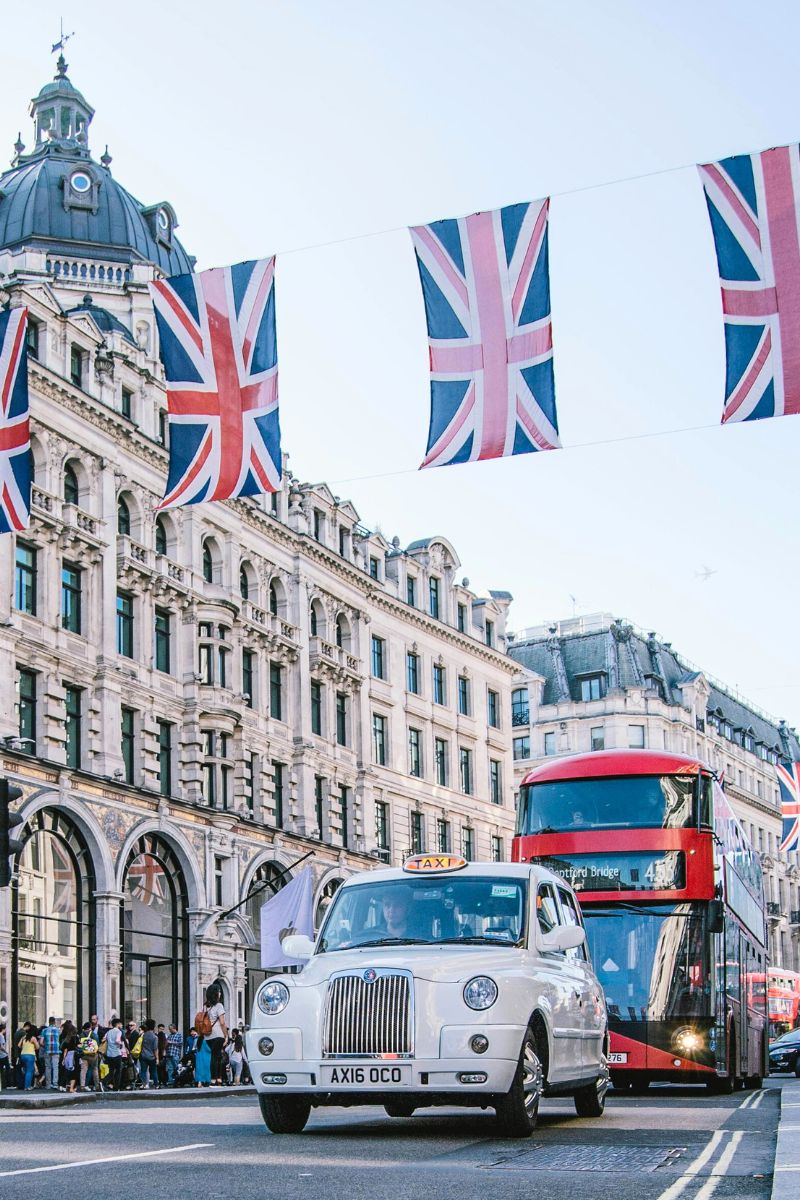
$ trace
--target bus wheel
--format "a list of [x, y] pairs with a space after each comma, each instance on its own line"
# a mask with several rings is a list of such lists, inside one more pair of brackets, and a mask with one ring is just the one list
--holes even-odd
[[261, 1094], [259, 1100], [262, 1116], [266, 1125], [273, 1134], [289, 1134], [302, 1132], [309, 1118], [311, 1107], [310, 1101], [301, 1096], [279, 1097]]
[[757, 1074], [746, 1076], [744, 1081], [746, 1089], [759, 1090], [763, 1087], [763, 1079], [761, 1075]]

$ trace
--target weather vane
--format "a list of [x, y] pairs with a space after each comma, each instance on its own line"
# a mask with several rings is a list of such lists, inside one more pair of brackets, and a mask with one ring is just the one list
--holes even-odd
[[57, 51], [63, 51], [66, 41], [74, 35], [74, 31], [65, 34], [63, 28], [63, 17], [60, 20], [60, 38], [51, 48], [51, 53], [55, 53]]

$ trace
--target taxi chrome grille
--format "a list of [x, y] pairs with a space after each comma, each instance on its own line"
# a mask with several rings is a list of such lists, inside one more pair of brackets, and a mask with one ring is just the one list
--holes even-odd
[[343, 973], [330, 978], [323, 1030], [323, 1056], [376, 1056], [389, 1055], [410, 1056], [413, 1051], [413, 1031], [411, 972], [378, 969], [372, 982], [367, 981], [364, 970]]

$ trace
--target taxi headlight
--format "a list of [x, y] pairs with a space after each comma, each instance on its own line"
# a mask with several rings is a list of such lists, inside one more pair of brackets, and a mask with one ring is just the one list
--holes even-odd
[[478, 976], [469, 981], [465, 986], [463, 992], [464, 999], [467, 1006], [474, 1010], [486, 1010], [497, 1000], [498, 990], [496, 983], [490, 978], [486, 976]]
[[258, 994], [257, 1001], [259, 1009], [265, 1014], [270, 1016], [279, 1014], [288, 1004], [290, 997], [289, 989], [282, 982], [272, 981], [263, 985]]

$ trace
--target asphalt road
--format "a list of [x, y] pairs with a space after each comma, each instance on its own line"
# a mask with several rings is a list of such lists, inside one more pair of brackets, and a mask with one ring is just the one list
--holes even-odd
[[772, 1080], [761, 1093], [740, 1092], [730, 1097], [710, 1097], [698, 1089], [657, 1087], [642, 1097], [610, 1094], [604, 1116], [596, 1120], [578, 1119], [570, 1102], [543, 1101], [537, 1132], [526, 1142], [497, 1139], [492, 1114], [469, 1110], [425, 1110], [409, 1119], [392, 1119], [379, 1109], [316, 1109], [303, 1135], [273, 1136], [265, 1129], [254, 1097], [93, 1104], [79, 1108], [0, 1112], [0, 1196], [5, 1200], [21, 1197], [127, 1200], [201, 1200], [217, 1197], [323, 1200], [395, 1200], [430, 1196], [440, 1200], [509, 1200], [543, 1194], [549, 1200], [574, 1200], [580, 1190], [595, 1200], [723, 1200], [729, 1196], [769, 1200], [781, 1082]]

